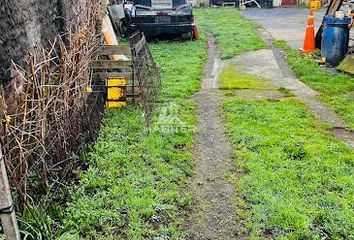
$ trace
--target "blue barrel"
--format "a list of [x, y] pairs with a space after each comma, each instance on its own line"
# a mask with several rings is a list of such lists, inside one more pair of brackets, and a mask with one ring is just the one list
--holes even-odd
[[326, 58], [326, 62], [333, 66], [337, 66], [347, 53], [348, 52], [349, 32], [349, 25], [351, 22], [351, 18], [345, 17], [342, 19], [336, 18], [333, 16], [328, 15], [324, 17], [324, 28], [322, 37], [321, 48], [321, 55]]

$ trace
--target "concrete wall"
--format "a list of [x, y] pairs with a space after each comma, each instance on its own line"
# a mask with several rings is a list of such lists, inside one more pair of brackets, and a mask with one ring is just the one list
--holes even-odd
[[52, 42], [57, 35], [65, 29], [65, 25], [69, 22], [75, 22], [76, 17], [86, 6], [87, 0], [0, 0], [0, 80], [3, 84], [9, 81], [9, 70], [12, 60], [18, 64], [23, 65], [25, 58], [35, 45], [40, 45], [47, 46], [48, 42]]
[[13, 59], [18, 64], [23, 64], [25, 56], [34, 47], [32, 46], [41, 44], [46, 45], [48, 40], [53, 40], [57, 32], [56, 22], [57, 18], [56, 0], [1, 0], [0, 3], [0, 80], [4, 82], [8, 81], [9, 74], [8, 70]]

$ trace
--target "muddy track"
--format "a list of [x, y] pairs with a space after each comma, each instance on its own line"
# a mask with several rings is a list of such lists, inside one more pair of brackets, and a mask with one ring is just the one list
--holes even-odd
[[210, 240], [225, 239], [241, 239], [239, 231], [240, 227], [237, 222], [236, 216], [235, 195], [235, 187], [234, 183], [231, 179], [235, 179], [235, 165], [232, 156], [232, 152], [231, 145], [224, 134], [225, 130], [222, 121], [219, 116], [220, 107], [219, 102], [221, 95], [217, 87], [217, 79], [221, 61], [218, 58], [218, 51], [213, 38], [209, 36], [208, 45], [208, 60], [205, 67], [205, 74], [201, 91], [192, 97], [198, 106], [197, 119], [198, 132], [195, 136], [195, 143], [193, 149], [195, 163], [194, 174], [191, 180], [190, 188], [195, 200], [194, 211], [187, 221], [186, 227], [190, 234], [189, 239], [206, 239]]

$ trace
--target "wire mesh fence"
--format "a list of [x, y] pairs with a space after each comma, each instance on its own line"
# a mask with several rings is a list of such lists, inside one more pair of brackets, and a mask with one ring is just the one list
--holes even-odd
[[157, 102], [158, 93], [161, 87], [161, 82], [160, 73], [158, 68], [153, 58], [148, 45], [145, 37], [143, 33], [137, 32], [130, 36], [130, 41], [132, 52], [133, 69], [134, 75], [134, 80], [133, 85], [137, 86], [138, 92], [132, 94], [139, 94], [144, 110], [144, 115], [146, 122], [148, 128], [150, 128], [153, 115], [153, 111], [155, 107], [155, 103]]

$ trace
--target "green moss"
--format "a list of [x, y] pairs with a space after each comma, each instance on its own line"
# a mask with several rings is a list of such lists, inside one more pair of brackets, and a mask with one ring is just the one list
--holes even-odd
[[255, 75], [242, 73], [239, 72], [234, 64], [229, 64], [223, 69], [221, 73], [220, 72], [219, 81], [220, 89], [224, 90], [241, 89], [269, 89], [270, 87], [266, 80], [262, 78]]
[[347, 55], [340, 64], [337, 68], [338, 70], [347, 72], [351, 74], [354, 74], [354, 56], [352, 55]]
[[279, 87], [278, 89], [277, 87], [277, 91], [281, 92], [287, 97], [293, 97], [296, 95], [293, 93], [288, 89], [283, 87]]

